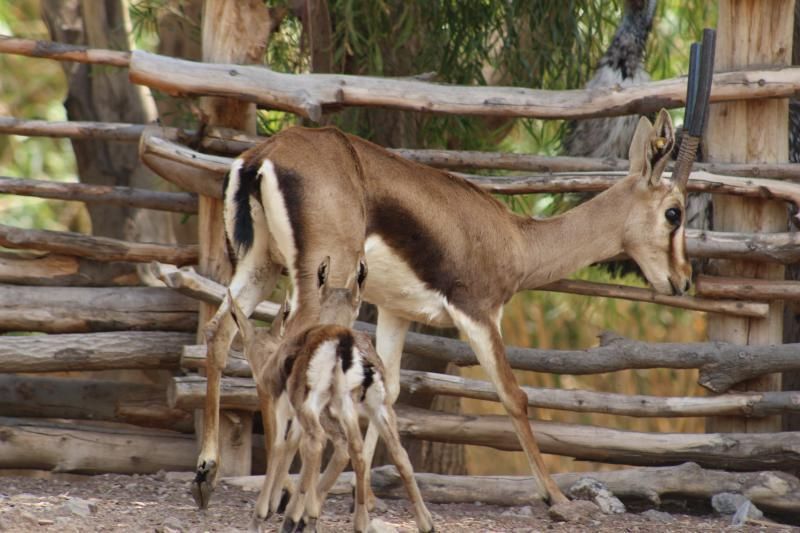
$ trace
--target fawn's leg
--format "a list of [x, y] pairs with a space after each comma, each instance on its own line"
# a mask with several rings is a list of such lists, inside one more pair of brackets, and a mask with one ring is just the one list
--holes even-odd
[[308, 399], [297, 412], [296, 418], [302, 428], [302, 436], [300, 440], [300, 451], [302, 463], [299, 482], [295, 492], [292, 496], [287, 507], [283, 524], [281, 529], [281, 533], [289, 533], [300, 527], [304, 530], [314, 531], [319, 514], [320, 506], [317, 496], [317, 489], [322, 452], [325, 441], [324, 431], [319, 421], [318, 407], [313, 399]]
[[342, 425], [347, 436], [350, 458], [355, 477], [354, 526], [354, 532], [366, 532], [369, 522], [367, 503], [367, 491], [369, 487], [369, 470], [366, 465], [363, 454], [364, 450], [361, 432], [358, 422], [358, 415], [351, 401], [345, 403], [342, 414]]
[[318, 486], [318, 498], [320, 502], [324, 503], [328, 493], [349, 461], [348, 445], [345, 433], [340, 421], [341, 412], [339, 411], [322, 418], [322, 424], [333, 445], [333, 454], [320, 479]]

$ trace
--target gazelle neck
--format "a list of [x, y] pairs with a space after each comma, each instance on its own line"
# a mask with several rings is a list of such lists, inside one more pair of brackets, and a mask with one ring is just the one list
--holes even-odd
[[559, 216], [546, 219], [526, 219], [521, 226], [525, 237], [525, 250], [524, 273], [519, 289], [532, 289], [562, 278], [585, 266], [613, 257], [623, 252], [623, 235], [630, 204], [634, 197], [631, 180], [625, 179], [599, 195]]

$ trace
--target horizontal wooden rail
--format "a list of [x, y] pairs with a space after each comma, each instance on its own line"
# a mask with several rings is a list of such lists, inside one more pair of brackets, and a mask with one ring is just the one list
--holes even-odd
[[[663, 107], [680, 107], [685, 104], [686, 78], [676, 78], [623, 88], [619, 87], [581, 90], [551, 91], [512, 87], [461, 86], [438, 84], [405, 78], [386, 78], [325, 74], [288, 74], [275, 72], [265, 67], [202, 63], [161, 56], [143, 51], [119, 52], [66, 45], [57, 43], [0, 36], [0, 52], [43, 58], [127, 67], [132, 81], [170, 94], [232, 97], [256, 103], [266, 107], [285, 110], [319, 122], [324, 110], [353, 106], [371, 106], [429, 112], [472, 115], [571, 119], [653, 112]], [[800, 87], [798, 69], [788, 68], [716, 73], [710, 96], [712, 102], [792, 96]]]
[[[764, 345], [738, 345], [723, 343], [648, 343], [629, 339], [607, 332], [600, 335], [600, 346], [583, 350], [545, 350], [526, 348], [506, 347], [507, 356], [512, 367], [517, 369], [551, 373], [582, 374], [609, 372], [632, 368], [700, 368], [699, 384], [714, 392], [724, 392], [736, 383], [762, 374], [800, 369], [800, 358], [796, 357], [800, 344]], [[404, 352], [424, 357], [430, 357], [462, 366], [477, 365], [477, 360], [468, 344], [462, 341], [410, 332], [406, 337]], [[224, 295], [225, 288], [188, 268], [178, 269], [165, 268], [159, 273], [168, 285], [187, 295], [213, 303], [219, 303]], [[252, 316], [262, 320], [271, 320], [278, 309], [278, 305], [270, 302], [261, 302]], [[374, 336], [375, 325], [357, 322], [355, 327]]]
[[126, 369], [178, 369], [183, 346], [194, 343], [196, 339], [194, 333], [150, 331], [121, 331], [95, 333], [22, 336], [0, 336], [0, 373], [26, 373]]
[[[738, 471], [773, 469], [790, 471], [800, 466], [800, 452], [796, 445], [800, 432], [766, 433], [757, 434], [733, 433], [686, 434], [682, 433], [649, 433], [617, 430], [599, 427], [535, 421], [533, 427], [542, 452], [570, 456], [576, 459], [641, 466], [660, 466], [692, 461], [704, 467]], [[440, 413], [398, 405], [397, 410], [399, 430], [402, 436], [434, 441], [485, 446], [502, 450], [517, 451], [522, 449], [509, 417], [502, 415], [461, 415]]]
[[194, 431], [193, 417], [191, 413], [182, 410], [170, 408], [166, 405], [166, 391], [164, 385], [159, 385], [96, 379], [82, 379], [12, 374], [0, 374], [0, 411], [5, 416], [43, 418], [74, 419], [120, 422], [146, 427], [170, 429], [190, 433]]
[[23, 229], [0, 224], [0, 247], [31, 249], [81, 257], [101, 261], [119, 261], [142, 262], [160, 261], [172, 264], [183, 265], [197, 263], [199, 252], [198, 245], [172, 245], [134, 242], [104, 237], [100, 237], [71, 232]]
[[193, 214], [197, 212], [197, 197], [194, 193], [176, 192], [164, 192], [117, 186], [108, 186], [77, 183], [65, 183], [42, 180], [9, 178], [0, 176], [0, 194], [11, 194], [74, 201], [82, 201], [88, 203], [100, 203], [112, 205], [124, 205], [134, 207]]
[[[523, 171], [546, 173], [628, 171], [629, 161], [623, 159], [556, 156], [502, 152], [463, 151], [453, 150], [388, 148], [393, 152], [408, 159], [439, 168], [470, 170], [485, 169]], [[141, 135], [148, 126], [137, 124], [82, 121], [60, 121], [27, 120], [10, 117], [0, 117], [0, 133], [80, 139], [100, 139], [123, 142], [139, 142]], [[225, 128], [207, 128], [199, 138], [196, 131], [169, 127], [158, 127], [159, 135], [166, 140], [194, 145], [209, 151], [235, 156], [269, 137], [247, 135], [239, 131]], [[696, 162], [693, 167], [696, 171], [701, 170], [716, 174], [745, 177], [781, 179], [800, 179], [800, 163], [714, 163]], [[671, 161], [667, 168], [673, 167]]]
[[[800, 392], [739, 393], [710, 397], [663, 397], [594, 392], [590, 391], [521, 387], [528, 397], [528, 406], [576, 412], [599, 413], [639, 417], [672, 417], [733, 416], [756, 417], [800, 411]], [[411, 393], [418, 392], [493, 401], [500, 401], [493, 385], [489, 382], [441, 374], [401, 369], [401, 387]], [[171, 407], [187, 410], [202, 408], [205, 400], [206, 380], [201, 376], [190, 375], [173, 377], [168, 389], [168, 403]], [[222, 408], [255, 411], [259, 410], [255, 384], [250, 377], [226, 377], [222, 379], [220, 401]], [[205, 357], [195, 357], [200, 352], [196, 348], [183, 351], [181, 366], [185, 368], [203, 368], [206, 362]], [[237, 374], [251, 374], [246, 360], [233, 358], [231, 370]]]
[[800, 282], [789, 280], [775, 280], [721, 277], [704, 275], [699, 275], [696, 282], [696, 290], [698, 294], [713, 298], [726, 298], [756, 300], [788, 300], [795, 301], [800, 300]]
[[41, 287], [0, 285], [0, 331], [35, 331], [49, 333], [76, 333], [96, 331], [141, 330], [154, 331], [194, 331], [197, 326], [197, 302], [170, 289], [145, 287]]
[[47, 253], [43, 254], [29, 251], [0, 251], [0, 283], [41, 286], [133, 286], [141, 284], [135, 264], [124, 262], [102, 262], [78, 257]]
[[0, 442], [0, 468], [31, 469], [92, 474], [113, 472], [130, 474], [193, 469], [196, 455], [196, 444], [193, 436], [171, 431], [141, 428], [119, 424], [78, 422], [2, 417], [0, 421], [0, 432], [4, 437]]
[[[662, 497], [697, 499], [707, 503], [713, 495], [728, 492], [743, 494], [761, 509], [775, 513], [797, 514], [800, 510], [800, 479], [783, 472], [729, 472], [705, 469], [694, 463], [685, 463], [676, 466], [627, 468], [612, 471], [556, 473], [552, 477], [564, 493], [581, 478], [597, 479], [606, 485], [614, 495], [626, 502], [640, 503], [644, 501], [659, 507]], [[537, 493], [538, 485], [531, 476], [473, 476], [414, 473], [425, 502], [444, 503], [467, 503], [480, 502], [493, 505], [516, 506], [530, 505], [531, 499], [543, 499], [544, 495]], [[407, 496], [402, 481], [396, 469], [389, 465], [371, 469], [371, 485], [377, 497], [403, 499]], [[241, 487], [251, 491], [258, 491], [263, 483], [263, 476], [242, 476], [222, 479], [223, 483]], [[348, 472], [340, 476], [331, 494], [352, 494], [352, 473]]]

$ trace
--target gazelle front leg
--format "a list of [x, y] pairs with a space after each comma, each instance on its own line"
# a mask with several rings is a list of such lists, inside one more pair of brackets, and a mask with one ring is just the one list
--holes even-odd
[[[386, 397], [390, 405], [394, 404], [400, 392], [400, 366], [402, 355], [402, 351], [406, 335], [410, 326], [410, 321], [397, 316], [382, 308], [378, 308], [378, 314], [376, 332], [376, 351], [384, 364], [385, 370], [384, 378], [386, 389]], [[364, 442], [363, 456], [366, 468], [370, 470], [377, 442], [378, 431], [374, 424], [370, 421]], [[369, 508], [373, 507], [374, 495], [368, 486], [368, 498]]]
[[540, 491], [553, 505], [569, 501], [550, 476], [544, 463], [527, 414], [527, 397], [519, 386], [505, 355], [505, 348], [497, 322], [481, 322], [450, 305], [448, 311], [458, 329], [466, 336], [482, 367], [493, 383], [500, 399], [510, 417]]

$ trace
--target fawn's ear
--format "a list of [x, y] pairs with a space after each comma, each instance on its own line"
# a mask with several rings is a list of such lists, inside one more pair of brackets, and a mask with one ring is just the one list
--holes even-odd
[[227, 297], [230, 303], [230, 308], [233, 319], [241, 333], [243, 342], [247, 345], [254, 337], [254, 329], [247, 316], [243, 312], [228, 289]]
[[646, 155], [650, 137], [653, 130], [653, 126], [647, 118], [643, 116], [641, 116], [629, 148], [629, 157], [630, 167], [629, 174], [643, 177], [649, 173], [648, 162]]
[[329, 270], [330, 270], [330, 256], [326, 256], [320, 264], [318, 268], [318, 274], [317, 272], [318, 280], [318, 287], [321, 288], [327, 283]]

